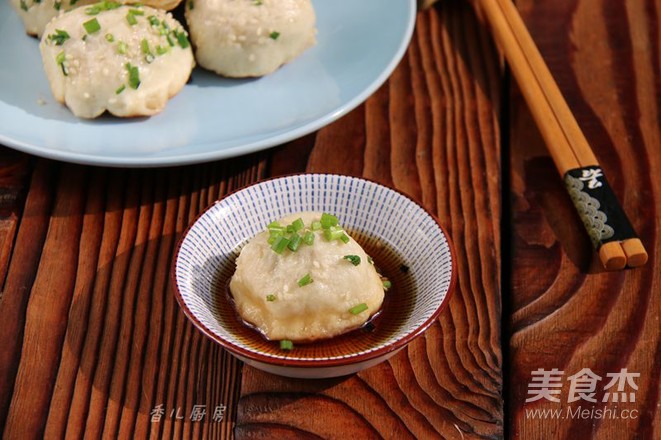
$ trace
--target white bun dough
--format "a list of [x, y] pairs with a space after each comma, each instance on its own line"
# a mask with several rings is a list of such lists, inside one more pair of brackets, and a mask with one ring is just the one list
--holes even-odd
[[[56, 100], [65, 104], [77, 117], [94, 118], [107, 111], [116, 116], [124, 117], [147, 116], [161, 112], [170, 98], [181, 90], [188, 80], [195, 64], [193, 54], [184, 29], [169, 13], [148, 7], [118, 6], [114, 9], [104, 10], [95, 15], [90, 15], [85, 11], [86, 7], [76, 9], [61, 15], [48, 24], [40, 44], [43, 63], [52, 92]], [[84, 23], [95, 18], [100, 28], [93, 32], [85, 28]]]
[[[99, 2], [97, 0], [10, 0], [11, 3], [23, 22], [26, 32], [30, 35], [41, 37], [46, 26], [53, 18], [66, 11], [83, 6], [93, 4]], [[173, 10], [182, 0], [146, 0], [141, 2], [144, 5], [166, 10]], [[118, 0], [117, 3], [138, 3], [134, 1], [122, 0]]]
[[316, 43], [315, 13], [310, 0], [193, 0], [186, 3], [186, 17], [195, 49], [197, 62], [205, 68], [227, 77], [255, 77], [269, 74], [284, 64], [291, 61]]
[[[313, 245], [301, 244], [296, 252], [285, 250], [281, 255], [274, 252], [268, 242], [269, 232], [262, 232], [249, 241], [242, 250], [236, 262], [236, 270], [230, 282], [230, 288], [237, 311], [243, 320], [256, 328], [269, 340], [311, 341], [333, 337], [360, 327], [373, 315], [380, 310], [384, 297], [383, 283], [373, 264], [369, 262], [368, 256], [358, 243], [352, 239], [346, 244], [338, 240], [326, 241], [321, 232], [316, 232]], [[308, 228], [314, 220], [319, 220], [321, 213], [305, 212], [286, 217], [279, 222], [285, 226], [300, 217]], [[356, 266], [343, 257], [347, 255], [358, 255], [362, 261]], [[367, 305], [367, 310], [353, 315], [349, 310], [363, 303]], [[313, 282], [300, 288], [298, 281], [309, 273]], [[268, 301], [268, 295], [273, 295], [275, 299]]]

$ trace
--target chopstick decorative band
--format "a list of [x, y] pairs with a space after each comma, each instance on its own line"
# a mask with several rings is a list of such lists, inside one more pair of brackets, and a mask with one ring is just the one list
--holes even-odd
[[569, 170], [565, 173], [564, 180], [566, 188], [596, 250], [606, 243], [637, 238], [636, 234], [629, 220], [617, 201], [616, 197], [605, 177], [602, 169], [597, 166], [589, 166]]

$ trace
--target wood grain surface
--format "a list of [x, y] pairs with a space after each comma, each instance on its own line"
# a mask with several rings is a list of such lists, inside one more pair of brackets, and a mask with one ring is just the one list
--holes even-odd
[[[517, 4], [529, 28], [631, 221], [651, 255], [644, 268], [610, 273], [602, 272], [546, 151], [516, 88], [511, 95], [510, 158], [512, 245], [511, 295], [506, 306], [509, 332], [508, 407], [512, 438], [525, 439], [661, 439], [661, 409], [659, 402], [661, 363], [660, 319], [661, 315], [661, 281], [658, 258], [661, 247], [659, 205], [661, 201], [660, 102], [659, 1], [564, 0], [550, 1], [518, 0]], [[527, 403], [532, 370], [563, 370], [560, 403], [545, 399]], [[635, 379], [634, 402], [612, 402], [605, 392], [609, 373], [619, 373], [623, 369], [641, 375]], [[595, 388], [594, 403], [581, 399], [570, 403], [570, 377], [586, 367], [602, 378]], [[604, 410], [603, 417], [574, 417], [575, 411], [594, 408]], [[559, 411], [565, 418], [534, 414], [535, 410]]]
[[[211, 164], [160, 170], [125, 170], [94, 168], [53, 162], [3, 150], [4, 215], [0, 224], [0, 268], [6, 273], [0, 310], [0, 424], [5, 438], [347, 438], [350, 434], [363, 438], [497, 438], [503, 433], [502, 358], [500, 347], [500, 191], [499, 114], [501, 79], [499, 59], [486, 31], [478, 25], [468, 4], [459, 3], [421, 13], [411, 48], [390, 80], [363, 105], [323, 130], [271, 151]], [[306, 381], [278, 378], [242, 365], [197, 332], [178, 309], [171, 290], [169, 272], [174, 245], [187, 225], [206, 206], [229, 191], [264, 178], [298, 172], [330, 172], [369, 177], [402, 190], [438, 216], [454, 238], [459, 275], [458, 288], [447, 310], [428, 332], [388, 362], [357, 375], [334, 380]], [[191, 416], [195, 408], [205, 412], [198, 422]]]

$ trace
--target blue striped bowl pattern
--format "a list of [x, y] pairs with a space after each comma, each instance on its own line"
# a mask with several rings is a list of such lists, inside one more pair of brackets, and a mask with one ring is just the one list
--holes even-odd
[[[447, 301], [454, 283], [455, 273], [450, 242], [436, 219], [407, 196], [380, 184], [360, 178], [339, 175], [317, 174], [303, 174], [263, 181], [231, 194], [212, 205], [195, 221], [181, 239], [174, 264], [174, 278], [177, 298], [185, 313], [199, 329], [241, 359], [266, 370], [269, 364], [287, 368], [329, 368], [356, 363], [372, 365], [371, 360], [383, 360], [399, 350], [433, 323]], [[351, 340], [342, 337], [319, 344], [314, 343], [290, 351], [281, 351], [275, 343], [267, 341], [255, 331], [242, 325], [238, 329], [236, 316], [226, 297], [226, 285], [234, 270], [234, 261], [247, 241], [264, 229], [268, 223], [290, 214], [303, 211], [320, 211], [335, 214], [344, 228], [361, 244], [394, 251], [382, 258], [401, 258], [408, 267], [408, 274], [403, 286], [398, 286], [401, 296], [395, 306], [401, 311], [398, 324], [380, 335], [369, 335]], [[289, 371], [274, 371], [287, 375], [297, 376]], [[332, 369], [325, 376], [334, 376]]]

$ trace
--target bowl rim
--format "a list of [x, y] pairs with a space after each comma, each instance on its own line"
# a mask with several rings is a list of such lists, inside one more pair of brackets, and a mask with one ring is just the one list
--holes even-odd
[[[411, 197], [399, 190], [370, 178], [333, 173], [307, 173], [303, 172], [288, 174], [266, 178], [240, 187], [233, 190], [212, 203], [198, 214], [182, 233], [178, 240], [170, 266], [170, 279], [177, 302], [185, 315], [199, 331], [231, 353], [262, 363], [284, 367], [299, 368], [323, 368], [348, 365], [381, 357], [398, 350], [405, 348], [409, 343], [427, 330], [437, 319], [440, 314], [447, 306], [456, 289], [457, 276], [456, 255], [453, 243], [446, 229], [439, 221], [438, 217]], [[430, 216], [442, 232], [448, 245], [451, 262], [451, 277], [445, 297], [439, 306], [426, 321], [401, 338], [378, 349], [354, 356], [329, 359], [301, 359], [284, 357], [280, 358], [272, 357], [250, 351], [227, 340], [217, 335], [205, 326], [189, 308], [183, 298], [177, 280], [176, 271], [180, 253], [183, 243], [191, 230], [204, 215], [225, 199], [248, 188], [276, 180], [292, 178], [300, 176], [323, 176], [355, 179], [362, 180], [394, 192], [407, 199]]]

